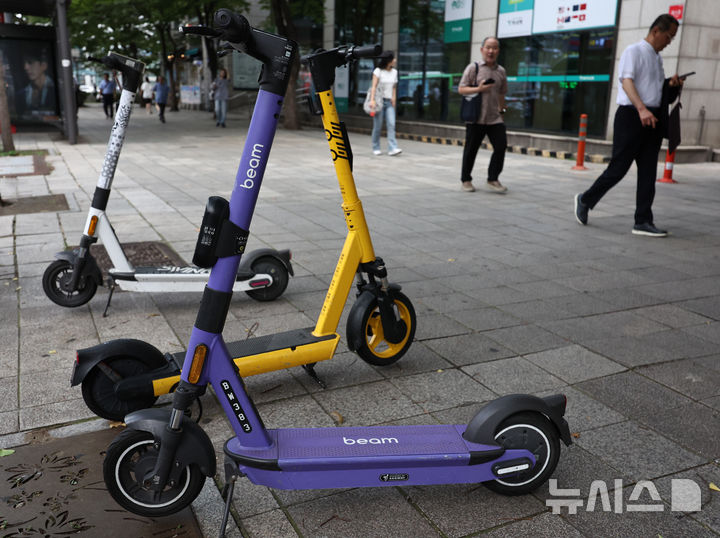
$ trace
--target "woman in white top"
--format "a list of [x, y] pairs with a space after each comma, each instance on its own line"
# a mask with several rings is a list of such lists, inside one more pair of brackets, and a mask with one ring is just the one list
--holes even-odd
[[400, 154], [402, 150], [398, 148], [395, 133], [398, 73], [395, 68], [396, 62], [394, 55], [390, 50], [382, 53], [378, 67], [373, 72], [370, 101], [374, 103], [375, 111], [373, 118], [372, 145], [374, 154], [379, 156], [382, 152], [380, 146], [380, 136], [384, 117], [386, 121], [388, 144], [388, 155], [392, 156]]
[[140, 89], [142, 93], [142, 101], [145, 106], [146, 110], [148, 114], [152, 114], [153, 83], [152, 85], [146, 75], [144, 82], [142, 84]]

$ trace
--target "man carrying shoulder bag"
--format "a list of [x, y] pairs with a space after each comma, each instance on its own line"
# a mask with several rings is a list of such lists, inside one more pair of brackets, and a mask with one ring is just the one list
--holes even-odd
[[[507, 138], [503, 115], [505, 111], [505, 96], [507, 92], [507, 77], [504, 68], [497, 63], [500, 46], [497, 37], [487, 37], [483, 40], [481, 51], [483, 62], [471, 62], [465, 69], [458, 86], [458, 92], [464, 97], [477, 96], [473, 100], [478, 104], [477, 119], [473, 122], [469, 115], [462, 118], [466, 123], [466, 134], [463, 155], [461, 178], [463, 191], [475, 192], [471, 174], [479, 148], [486, 134], [494, 148], [488, 168], [487, 185], [492, 192], [504, 193], [508, 190], [499, 181], [499, 176], [503, 169], [505, 152], [507, 147]], [[467, 101], [463, 106], [463, 112], [470, 114], [471, 107]]]

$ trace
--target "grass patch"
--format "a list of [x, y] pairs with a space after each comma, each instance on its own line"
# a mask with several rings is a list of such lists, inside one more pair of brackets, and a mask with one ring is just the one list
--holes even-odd
[[48, 151], [45, 149], [37, 149], [33, 150], [22, 150], [4, 151], [0, 151], [0, 157], [11, 156], [37, 155], [48, 155]]

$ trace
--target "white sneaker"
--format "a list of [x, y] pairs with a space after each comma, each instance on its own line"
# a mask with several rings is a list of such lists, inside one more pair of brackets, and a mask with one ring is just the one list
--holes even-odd
[[382, 151], [380, 150], [373, 150], [373, 154], [377, 156], [381, 155], [382, 153]]
[[388, 154], [390, 156], [394, 156], [399, 154], [403, 151], [401, 150], [403, 149], [397, 148], [394, 149], [389, 151]]

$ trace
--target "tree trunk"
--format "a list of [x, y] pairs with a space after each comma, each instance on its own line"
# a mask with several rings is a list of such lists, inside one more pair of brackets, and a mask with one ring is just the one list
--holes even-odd
[[[3, 148], [3, 150], [7, 152], [15, 150], [12, 134], [11, 127], [9, 108], [8, 104], [4, 74], [4, 61], [2, 52], [0, 52], [0, 126]], [[2, 201], [1, 196], [0, 198], [0, 204]]]
[[[283, 125], [286, 129], [293, 130], [297, 130], [301, 129], [298, 112], [296, 96], [296, 84], [299, 68], [299, 60], [296, 60], [291, 68], [288, 87], [286, 92], [284, 104], [284, 118]], [[297, 41], [297, 31], [292, 19], [289, 7], [288, 0], [271, 0], [271, 10], [278, 33], [292, 40]]]

